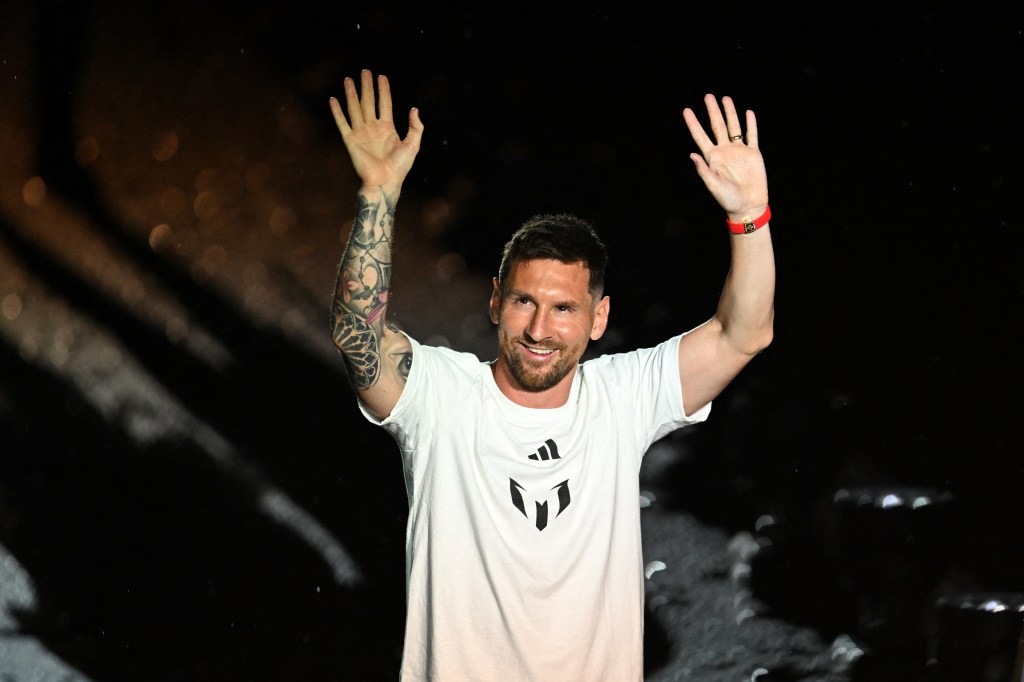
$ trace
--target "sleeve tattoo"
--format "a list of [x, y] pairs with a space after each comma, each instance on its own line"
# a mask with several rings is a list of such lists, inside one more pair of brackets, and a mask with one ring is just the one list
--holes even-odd
[[[361, 390], [372, 387], [380, 378], [382, 341], [385, 333], [398, 331], [394, 328], [384, 329], [392, 264], [391, 259], [395, 198], [382, 194], [380, 199], [373, 201], [361, 194], [357, 196], [357, 215], [339, 268], [336, 290], [332, 308], [332, 336], [335, 344], [342, 352], [354, 387]], [[403, 350], [388, 359], [394, 363], [402, 380], [407, 379], [411, 360], [411, 351]]]

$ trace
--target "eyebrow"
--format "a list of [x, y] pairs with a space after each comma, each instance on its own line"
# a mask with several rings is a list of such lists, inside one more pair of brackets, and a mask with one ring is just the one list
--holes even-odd
[[[510, 298], [521, 299], [519, 298], [526, 299], [532, 302], [536, 303], [535, 298], [527, 292], [516, 289], [510, 289], [508, 295]], [[573, 309], [578, 309], [582, 306], [580, 303], [572, 300], [566, 300], [562, 301], [557, 301], [551, 305], [554, 307], [565, 307]]]

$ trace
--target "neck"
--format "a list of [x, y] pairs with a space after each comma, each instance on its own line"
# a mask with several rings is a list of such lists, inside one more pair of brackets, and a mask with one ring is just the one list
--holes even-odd
[[537, 409], [552, 409], [564, 406], [568, 401], [577, 368], [575, 366], [557, 385], [542, 391], [530, 391], [523, 389], [511, 374], [500, 357], [491, 367], [492, 374], [498, 388], [509, 400], [520, 406]]

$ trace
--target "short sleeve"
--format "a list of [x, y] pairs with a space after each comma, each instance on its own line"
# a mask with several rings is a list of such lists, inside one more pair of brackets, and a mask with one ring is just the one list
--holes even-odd
[[682, 333], [653, 347], [603, 357], [584, 365], [588, 373], [596, 374], [611, 395], [621, 425], [630, 424], [634, 430], [635, 442], [639, 452], [644, 452], [652, 443], [679, 428], [704, 421], [710, 413], [711, 403], [704, 406], [687, 417], [683, 403], [678, 360], [678, 346]]

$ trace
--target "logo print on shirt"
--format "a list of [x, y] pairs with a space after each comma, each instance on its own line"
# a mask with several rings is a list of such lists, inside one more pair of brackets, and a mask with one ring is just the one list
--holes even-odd
[[538, 460], [548, 461], [550, 459], [560, 459], [556, 443], [553, 440], [549, 439], [545, 441], [545, 445], [540, 446], [537, 452], [528, 456], [529, 459], [537, 461]]
[[[522, 493], [526, 489], [510, 477], [510, 491], [513, 504], [525, 517], [529, 518]], [[550, 489], [556, 491], [559, 507], [555, 517], [560, 515], [571, 502], [568, 480], [565, 480]], [[534, 501], [536, 509], [536, 528], [541, 531], [548, 525], [548, 499], [543, 502]]]

